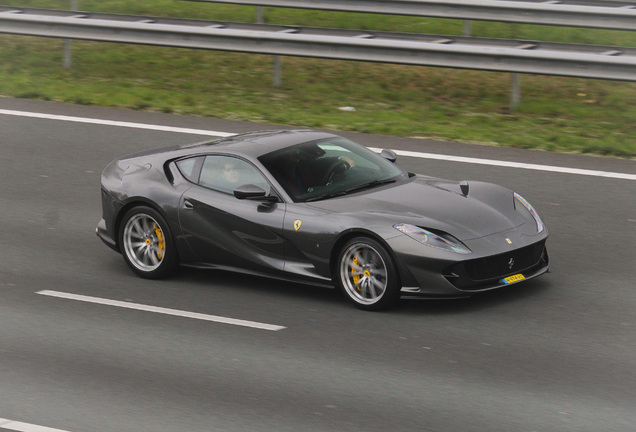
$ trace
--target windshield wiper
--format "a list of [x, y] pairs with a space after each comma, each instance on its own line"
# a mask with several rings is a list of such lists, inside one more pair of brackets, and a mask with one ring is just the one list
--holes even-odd
[[345, 189], [345, 191], [342, 191], [330, 193], [310, 198], [304, 201], [305, 202], [310, 202], [317, 201], [340, 196], [346, 195], [348, 193]]
[[386, 179], [384, 180], [375, 180], [356, 186], [352, 188], [341, 191], [330, 193], [307, 199], [305, 202], [310, 202], [322, 200], [341, 196], [367, 189], [378, 186], [397, 182], [396, 179]]
[[378, 180], [374, 180], [370, 182], [345, 190], [344, 193], [348, 194], [349, 193], [355, 192], [374, 187], [387, 184], [394, 183], [396, 182], [396, 179], [392, 178], [393, 179]]

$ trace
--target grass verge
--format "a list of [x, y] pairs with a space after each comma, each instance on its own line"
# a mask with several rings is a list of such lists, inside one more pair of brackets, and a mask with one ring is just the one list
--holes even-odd
[[[283, 57], [283, 84], [279, 87], [272, 86], [272, 58], [268, 56], [76, 41], [73, 45], [73, 67], [69, 70], [62, 69], [62, 42], [58, 40], [15, 36], [0, 36], [0, 94], [5, 96], [129, 108], [162, 112], [374, 133], [567, 152], [589, 153], [630, 158], [636, 157], [636, 83], [615, 82], [527, 75], [522, 76], [522, 105], [512, 114], [509, 109], [510, 75], [500, 73]], [[270, 23], [459, 35], [463, 29], [460, 21], [388, 16], [335, 13], [268, 8], [265, 15]], [[255, 8], [161, 0], [139, 2], [120, 0], [80, 1], [80, 9], [117, 13], [171, 16], [214, 20], [253, 21]], [[628, 46], [636, 45], [636, 33], [595, 31], [552, 27], [525, 26], [496, 23], [474, 23], [473, 34], [480, 36]], [[68, 1], [54, 0], [26, 1], [19, 6], [32, 7], [68, 8]], [[354, 107], [356, 111], [342, 111], [340, 107]]]

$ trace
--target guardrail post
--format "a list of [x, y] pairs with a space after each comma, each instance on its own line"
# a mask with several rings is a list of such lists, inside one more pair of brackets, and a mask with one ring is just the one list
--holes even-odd
[[[273, 55], [273, 75], [272, 82], [274, 87], [279, 87], [282, 83], [282, 63], [281, 56], [277, 55]], [[257, 6], [256, 11], [256, 24], [264, 24], [265, 18], [264, 6]]]
[[463, 35], [467, 37], [472, 36], [472, 21], [470, 20], [464, 20], [463, 23]]
[[273, 86], [275, 87], [279, 87], [282, 83], [282, 63], [281, 56], [277, 55], [276, 55], [274, 56], [273, 57]]
[[520, 75], [517, 73], [513, 73], [511, 76], [511, 88], [510, 111], [515, 113], [521, 102], [521, 90]]
[[264, 7], [262, 6], [257, 6], [256, 9], [256, 23], [259, 24], [263, 24], [264, 22]]
[[[69, 39], [64, 39], [64, 48], [63, 67], [66, 69], [70, 69], [72, 64], [72, 41]], [[70, 9], [73, 11], [77, 11], [78, 7], [78, 0], [70, 0]]]

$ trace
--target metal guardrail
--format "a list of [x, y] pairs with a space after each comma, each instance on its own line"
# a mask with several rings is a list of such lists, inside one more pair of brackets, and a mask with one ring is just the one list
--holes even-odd
[[636, 31], [636, 2], [615, 1], [557, 0], [386, 0], [266, 0], [187, 0], [187, 1], [275, 7], [385, 14], [432, 17], [454, 19], [491, 21], [592, 28]]
[[506, 72], [540, 74], [628, 81], [636, 81], [636, 49], [495, 39], [442, 37], [436, 35], [406, 34], [329, 29], [203, 21], [179, 19], [88, 13], [65, 11], [0, 7], [0, 33], [87, 40], [279, 55], [458, 68]]

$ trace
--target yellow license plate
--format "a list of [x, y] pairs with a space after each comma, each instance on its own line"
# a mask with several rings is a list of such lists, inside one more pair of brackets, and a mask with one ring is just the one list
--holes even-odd
[[515, 274], [517, 275], [510, 276], [503, 279], [504, 283], [509, 284], [520, 281], [526, 279], [524, 278], [526, 277], [521, 274]]

